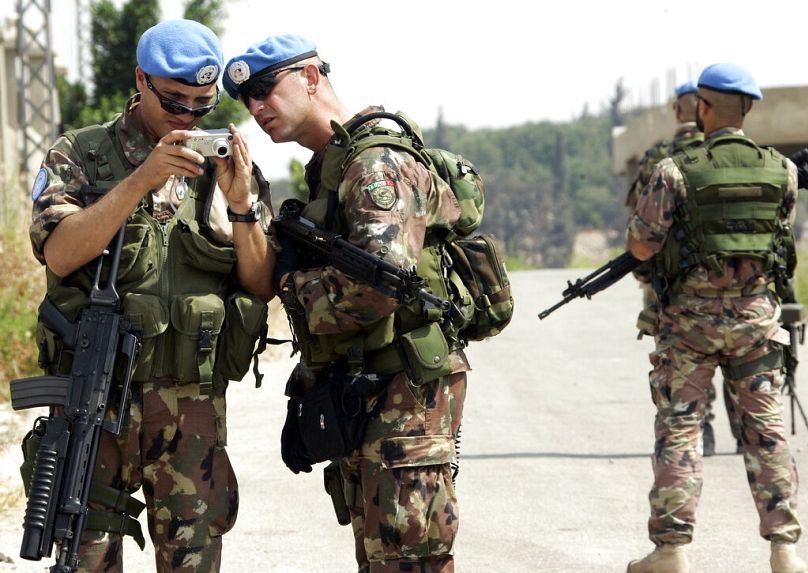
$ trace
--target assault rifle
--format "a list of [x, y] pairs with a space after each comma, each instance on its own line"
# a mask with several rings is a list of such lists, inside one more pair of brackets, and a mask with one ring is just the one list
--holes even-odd
[[[56, 564], [50, 568], [50, 573], [71, 573], [77, 570], [79, 545], [88, 515], [87, 505], [102, 429], [118, 435], [125, 416], [127, 399], [133, 368], [139, 349], [139, 342], [122, 316], [119, 297], [115, 287], [125, 226], [118, 232], [106, 285], [99, 288], [103, 263], [109, 252], [105, 250], [99, 258], [87, 307], [83, 308], [76, 323], [69, 321], [47, 297], [39, 307], [40, 319], [60, 337], [65, 351], [72, 353], [71, 375], [47, 375], [10, 381], [12, 406], [15, 410], [46, 406], [52, 407], [50, 416], [38, 418], [34, 431], [41, 440], [36, 454], [23, 525], [23, 534], [20, 557], [38, 562], [43, 556], [50, 556], [53, 544], [57, 544]], [[125, 358], [117, 420], [105, 420], [115, 368], [119, 355]]]
[[308, 255], [328, 264], [343, 272], [352, 278], [370, 285], [387, 296], [394, 297], [404, 302], [410, 302], [418, 299], [444, 313], [450, 311], [451, 304], [427, 291], [425, 279], [417, 275], [414, 269], [403, 269], [354, 245], [336, 233], [320, 228], [311, 221], [301, 216], [303, 204], [299, 201], [289, 199], [282, 204], [278, 217], [273, 219], [272, 225], [281, 238], [289, 238]]
[[787, 297], [782, 305], [781, 324], [790, 333], [790, 345], [785, 348], [785, 381], [783, 391], [789, 396], [791, 413], [791, 434], [796, 435], [795, 405], [798, 410], [807, 429], [808, 427], [808, 419], [796, 393], [796, 369], [798, 364], [797, 351], [798, 344], [803, 344], [805, 339], [805, 327], [806, 329], [804, 306], [796, 301], [791, 297]]
[[608, 288], [644, 262], [636, 258], [628, 251], [582, 278], [578, 278], [574, 283], [567, 281], [568, 286], [562, 293], [563, 299], [551, 307], [538, 314], [539, 319], [543, 319], [562, 306], [577, 298], [585, 298], [590, 299], [595, 294]]

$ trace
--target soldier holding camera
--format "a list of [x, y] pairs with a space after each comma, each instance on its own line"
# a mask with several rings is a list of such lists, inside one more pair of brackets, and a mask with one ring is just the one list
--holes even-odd
[[[115, 489], [113, 508], [91, 499], [90, 508], [102, 516], [86, 528], [80, 555], [80, 571], [121, 571], [122, 563], [120, 521], [131, 494], [142, 486], [148, 512], [149, 532], [155, 547], [157, 571], [219, 571], [222, 537], [235, 523], [238, 506], [237, 483], [226, 452], [225, 391], [229, 380], [238, 380], [248, 371], [253, 347], [266, 321], [266, 301], [272, 297], [274, 256], [265, 236], [271, 209], [258, 200], [250, 153], [236, 127], [206, 135], [191, 131], [220, 101], [216, 83], [224, 64], [219, 40], [207, 27], [187, 19], [162, 22], [143, 33], [137, 46], [136, 92], [120, 115], [104, 126], [90, 126], [61, 135], [46, 155], [32, 188], [33, 214], [30, 235], [35, 255], [46, 267], [49, 299], [72, 321], [86, 303], [92, 282], [93, 262], [125, 224], [117, 281], [124, 316], [140, 340], [128, 411], [109, 414], [125, 417], [124, 430], [118, 437], [104, 431], [92, 481]], [[41, 363], [49, 373], [65, 372], [61, 341], [41, 323], [37, 332]]]

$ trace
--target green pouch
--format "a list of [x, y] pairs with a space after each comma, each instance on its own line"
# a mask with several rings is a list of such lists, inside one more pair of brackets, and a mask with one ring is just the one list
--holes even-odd
[[432, 381], [449, 374], [452, 369], [448, 359], [449, 351], [447, 341], [437, 322], [432, 322], [402, 335], [400, 339], [410, 370], [408, 374], [416, 385], [421, 385]]
[[191, 221], [183, 225], [179, 232], [180, 239], [183, 247], [184, 255], [183, 260], [189, 265], [199, 270], [221, 274], [229, 274], [237, 261], [233, 246], [222, 246], [212, 243], [199, 232], [199, 225], [197, 221]]
[[[149, 379], [153, 369], [158, 337], [166, 331], [169, 321], [168, 310], [165, 304], [158, 296], [146, 294], [132, 293], [126, 293], [123, 297], [123, 308], [124, 318], [130, 322], [132, 330], [138, 338], [141, 344], [137, 362], [132, 378], [133, 381], [143, 382]], [[123, 369], [123, 363], [119, 367]], [[122, 375], [122, 371], [117, 374]]]
[[258, 297], [242, 291], [236, 291], [229, 295], [225, 304], [225, 316], [223, 328], [219, 340], [215, 368], [217, 373], [227, 380], [241, 380], [248, 371], [256, 342], [267, 325], [268, 308], [267, 303]]
[[180, 382], [194, 382], [199, 381], [208, 385], [212, 379], [212, 368], [218, 339], [224, 320], [224, 302], [215, 293], [205, 295], [182, 295], [173, 299], [170, 311], [170, 321], [172, 328], [172, 342], [173, 354], [171, 362], [174, 378]]

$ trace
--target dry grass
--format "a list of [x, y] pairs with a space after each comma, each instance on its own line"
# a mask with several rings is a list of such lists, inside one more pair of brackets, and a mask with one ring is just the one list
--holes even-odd
[[27, 232], [22, 223], [14, 223], [6, 226], [0, 234], [0, 313], [0, 388], [0, 402], [8, 401], [8, 380], [38, 374], [37, 351], [34, 335], [36, 326], [37, 308], [45, 292], [45, 278], [43, 269], [32, 255], [28, 239]]

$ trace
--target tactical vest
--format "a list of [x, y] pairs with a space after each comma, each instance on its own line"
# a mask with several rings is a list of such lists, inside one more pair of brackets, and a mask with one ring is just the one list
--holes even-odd
[[[309, 331], [304, 312], [290, 312], [289, 316], [298, 341], [304, 363], [314, 369], [336, 362], [348, 360], [363, 362], [365, 372], [383, 374], [401, 371], [409, 366], [416, 370], [415, 377], [435, 377], [449, 373], [448, 353], [462, 348], [464, 344], [458, 335], [461, 328], [468, 324], [472, 302], [468, 291], [456, 274], [446, 272], [449, 266], [444, 245], [445, 238], [428, 231], [416, 268], [416, 273], [426, 281], [425, 289], [442, 299], [454, 301], [459, 313], [458, 321], [442, 321], [442, 314], [437, 308], [425, 312], [421, 302], [403, 305], [393, 314], [383, 318], [361, 331], [326, 335], [314, 335]], [[343, 126], [332, 122], [335, 133], [322, 155], [307, 166], [306, 180], [309, 186], [311, 199], [301, 215], [318, 225], [344, 235], [348, 230], [343, 211], [338, 208], [338, 190], [348, 163], [366, 148], [346, 150], [345, 146], [351, 139]], [[358, 133], [362, 130], [376, 130], [375, 135], [386, 137], [381, 145], [375, 138], [375, 146], [382, 146], [413, 155], [412, 145], [402, 134], [367, 124], [354, 133], [354, 139], [359, 139]], [[410, 365], [402, 364], [402, 351], [409, 359]], [[475, 223], [468, 222], [475, 228], [480, 225], [478, 219]]]
[[[141, 348], [132, 381], [143, 382], [152, 377], [168, 377], [180, 383], [200, 383], [201, 392], [209, 393], [214, 379], [240, 380], [247, 371], [255, 341], [266, 321], [266, 302], [233, 288], [231, 276], [236, 260], [233, 245], [219, 245], [208, 238], [206, 221], [215, 184], [213, 163], [207, 162], [204, 176], [189, 180], [188, 196], [183, 199], [173, 217], [162, 223], [150, 215], [145, 197], [128, 217], [117, 280], [124, 316], [140, 339]], [[119, 138], [121, 125], [120, 116], [107, 124], [87, 127], [64, 134], [72, 142], [91, 185], [83, 188], [86, 205], [128, 176], [135, 169], [125, 157]], [[94, 260], [63, 279], [47, 270], [47, 295], [70, 320], [75, 320], [84, 305], [97, 268]], [[61, 345], [56, 336], [40, 323], [38, 329], [45, 366], [51, 370], [68, 371], [70, 365], [60, 361]], [[107, 280], [105, 268], [101, 280]]]
[[782, 222], [783, 202], [787, 188], [788, 176], [785, 158], [774, 149], [760, 147], [746, 137], [734, 133], [710, 138], [704, 145], [675, 154], [672, 159], [683, 175], [686, 188], [686, 199], [675, 206], [674, 221], [662, 250], [656, 257], [658, 272], [672, 285], [679, 283], [693, 267], [702, 266], [719, 274], [723, 272], [723, 260], [732, 257], [751, 257], [761, 260], [766, 273], [791, 275], [796, 263], [793, 236], [790, 227]]

